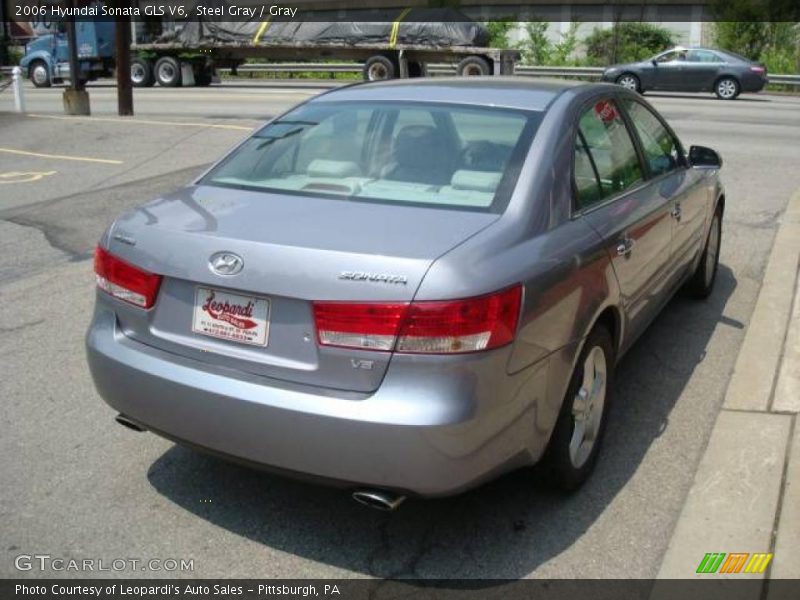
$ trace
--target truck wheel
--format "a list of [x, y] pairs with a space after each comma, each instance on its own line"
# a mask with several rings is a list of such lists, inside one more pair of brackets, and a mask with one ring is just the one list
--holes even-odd
[[478, 56], [468, 56], [459, 62], [456, 70], [458, 76], [486, 76], [491, 74], [491, 68], [488, 61], [482, 57]]
[[154, 85], [155, 81], [153, 75], [153, 71], [152, 64], [148, 60], [140, 58], [132, 58], [130, 65], [130, 76], [131, 82], [134, 87], [150, 87]]
[[34, 86], [38, 88], [45, 88], [51, 86], [50, 75], [47, 65], [43, 60], [37, 60], [32, 62], [29, 68], [29, 77]]
[[206, 87], [211, 85], [213, 77], [213, 70], [208, 68], [201, 68], [195, 75], [195, 85], [201, 87]]
[[176, 59], [169, 56], [159, 58], [155, 65], [155, 78], [159, 85], [166, 87], [177, 87], [181, 85], [182, 80], [180, 62]]
[[408, 63], [408, 74], [409, 78], [427, 77], [427, 70], [425, 62], [412, 61]]
[[379, 81], [392, 79], [396, 77], [396, 69], [392, 60], [382, 55], [376, 55], [369, 58], [365, 63], [363, 69], [363, 78], [367, 81]]

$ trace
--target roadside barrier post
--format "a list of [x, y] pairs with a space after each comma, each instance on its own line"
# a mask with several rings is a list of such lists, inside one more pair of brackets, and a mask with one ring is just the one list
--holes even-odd
[[14, 94], [15, 111], [19, 113], [25, 113], [24, 81], [22, 75], [22, 71], [19, 66], [15, 66], [12, 70], [12, 78]]

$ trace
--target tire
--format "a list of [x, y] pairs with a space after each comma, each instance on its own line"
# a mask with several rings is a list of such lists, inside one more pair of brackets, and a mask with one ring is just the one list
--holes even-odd
[[409, 78], [427, 77], [427, 70], [425, 62], [414, 61], [408, 62], [408, 74]]
[[693, 296], [699, 299], [704, 299], [709, 297], [713, 290], [717, 274], [722, 235], [722, 211], [718, 208], [714, 215], [699, 263], [694, 273], [686, 285], [687, 290]]
[[203, 68], [195, 76], [195, 85], [199, 87], [207, 87], [211, 85], [213, 77], [212, 70]]
[[641, 94], [642, 92], [641, 83], [638, 77], [631, 73], [623, 73], [616, 79], [616, 83], [622, 87], [636, 92]]
[[46, 88], [51, 86], [50, 72], [46, 63], [42, 60], [34, 60], [29, 66], [28, 72], [29, 78], [35, 87], [40, 88]]
[[392, 79], [396, 77], [397, 70], [393, 61], [388, 57], [381, 55], [376, 55], [371, 57], [365, 62], [362, 73], [365, 81], [379, 81]]
[[159, 58], [155, 65], [154, 72], [156, 81], [163, 87], [180, 87], [182, 80], [180, 64], [178, 60], [169, 56]]
[[[577, 490], [589, 477], [595, 465], [605, 430], [612, 386], [615, 361], [614, 346], [610, 332], [602, 325], [596, 325], [587, 338], [573, 372], [561, 410], [543, 460], [543, 465], [552, 484], [563, 491]], [[589, 375], [588, 368], [595, 375]]]
[[738, 81], [732, 77], [722, 77], [715, 82], [714, 91], [717, 97], [724, 100], [732, 100], [738, 97], [741, 88]]
[[485, 58], [478, 56], [468, 56], [458, 63], [456, 70], [458, 76], [487, 76], [491, 74], [491, 67], [489, 63]]
[[154, 85], [155, 81], [153, 74], [153, 68], [150, 61], [138, 57], [131, 59], [130, 65], [131, 75], [130, 73], [131, 82], [133, 87], [150, 87]]

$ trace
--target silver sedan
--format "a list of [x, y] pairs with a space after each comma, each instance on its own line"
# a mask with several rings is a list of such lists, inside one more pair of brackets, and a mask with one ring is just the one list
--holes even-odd
[[436, 79], [354, 85], [320, 95], [267, 123], [192, 184], [122, 215], [107, 229], [96, 251], [97, 301], [87, 339], [88, 361], [98, 392], [118, 414], [119, 423], [248, 464], [350, 487], [358, 501], [384, 509], [395, 508], [406, 495], [436, 496], [458, 493], [510, 470], [544, 461], [554, 483], [567, 490], [580, 486], [597, 461], [610, 403], [615, 364], [679, 288], [707, 297], [715, 284], [725, 198], [718, 176], [722, 161], [713, 150], [695, 145], [688, 152], [663, 118], [640, 96], [619, 86], [536, 82], [498, 78]]

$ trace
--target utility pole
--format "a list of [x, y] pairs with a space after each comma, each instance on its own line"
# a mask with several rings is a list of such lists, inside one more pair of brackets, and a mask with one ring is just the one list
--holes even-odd
[[10, 37], [7, 33], [8, 26], [7, 25], [5, 15], [5, 4], [4, 0], [0, 0], [0, 65], [6, 66], [9, 62], [9, 57], [8, 46]]
[[[118, 112], [118, 116], [130, 116], [134, 115], [132, 85], [130, 75], [131, 17], [119, 17], [115, 25], [116, 55], [116, 71]], [[130, 6], [130, 2], [122, 2], [123, 6]]]
[[[66, 22], [68, 41], [69, 64], [70, 70], [70, 87], [63, 92], [63, 101], [65, 114], [72, 115], [90, 115], [89, 93], [85, 90], [84, 82], [81, 77], [79, 61], [78, 60], [78, 44], [76, 32], [76, 23], [74, 15], [71, 15]], [[69, 6], [73, 9], [77, 10], [77, 0], [69, 0]]]

